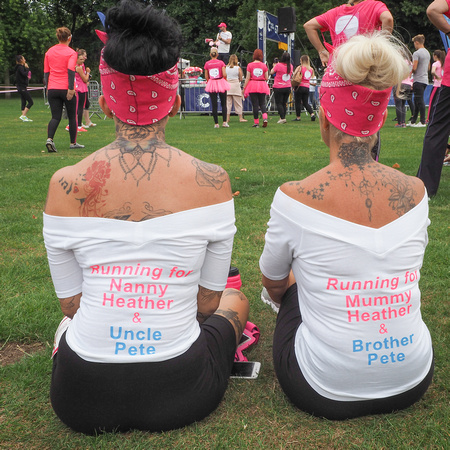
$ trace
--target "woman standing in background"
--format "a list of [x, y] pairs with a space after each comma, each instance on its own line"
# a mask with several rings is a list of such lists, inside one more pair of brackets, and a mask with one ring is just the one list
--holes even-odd
[[271, 75], [275, 74], [273, 86], [273, 90], [278, 113], [281, 119], [277, 123], [281, 124], [286, 123], [287, 102], [288, 102], [291, 91], [291, 78], [293, 69], [292, 68], [290, 55], [288, 52], [284, 52], [278, 63], [274, 65], [271, 71]]
[[226, 70], [227, 80], [230, 85], [230, 88], [227, 93], [227, 123], [229, 123], [230, 116], [233, 103], [234, 103], [235, 112], [239, 117], [239, 122], [247, 122], [243, 116], [243, 110], [242, 91], [240, 85], [243, 79], [243, 75], [242, 70], [239, 65], [238, 59], [236, 55], [232, 54], [230, 57], [228, 65], [226, 66]]
[[219, 96], [221, 102], [223, 122], [222, 126], [227, 128], [229, 126], [227, 122], [227, 91], [231, 88], [227, 81], [226, 66], [224, 62], [218, 59], [218, 50], [216, 47], [212, 47], [210, 51], [211, 59], [205, 63], [204, 70], [205, 68], [205, 77], [207, 81], [205, 89], [210, 95], [212, 107], [212, 112], [215, 124], [213, 128], [219, 128], [218, 119], [218, 103], [217, 96]]
[[267, 109], [266, 107], [265, 96], [271, 94], [267, 83], [268, 79], [268, 70], [267, 65], [263, 63], [263, 53], [261, 49], [256, 49], [253, 54], [253, 62], [248, 64], [246, 78], [244, 86], [244, 97], [250, 96], [252, 104], [254, 120], [253, 127], [258, 128], [259, 126], [259, 110], [261, 110], [263, 121], [263, 127], [267, 127], [268, 121]]
[[33, 121], [26, 116], [28, 112], [34, 103], [30, 95], [27, 90], [28, 85], [31, 74], [29, 67], [25, 59], [22, 55], [17, 55], [16, 60], [15, 75], [17, 90], [20, 95], [21, 99], [21, 109], [22, 113], [20, 119], [25, 122], [31, 122]]

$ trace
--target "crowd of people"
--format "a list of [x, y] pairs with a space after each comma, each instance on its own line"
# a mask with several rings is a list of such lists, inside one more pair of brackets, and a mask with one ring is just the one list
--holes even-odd
[[[273, 362], [279, 383], [289, 400], [302, 411], [336, 421], [372, 414], [388, 413], [409, 407], [422, 397], [432, 381], [434, 363], [431, 336], [421, 316], [419, 279], [427, 242], [428, 198], [436, 194], [450, 130], [450, 71], [445, 72], [445, 53], [434, 51], [432, 67], [423, 34], [412, 38], [416, 50], [412, 56], [405, 45], [391, 36], [394, 20], [385, 3], [372, 0], [354, 0], [305, 22], [305, 30], [325, 69], [320, 88], [320, 104], [314, 105], [317, 77], [306, 54], [296, 68], [285, 51], [269, 71], [261, 49], [256, 49], [244, 75], [236, 55], [230, 54], [231, 34], [223, 21], [203, 69], [215, 127], [219, 128], [219, 100], [221, 104], [222, 126], [228, 129], [232, 105], [240, 121], [244, 122], [242, 98], [251, 98], [254, 128], [268, 126], [269, 75], [274, 77], [273, 90], [280, 124], [286, 123], [287, 104], [293, 92], [297, 122], [304, 107], [313, 121], [317, 120], [322, 139], [329, 150], [329, 164], [304, 179], [286, 182], [276, 190], [260, 261], [263, 290], [260, 298], [278, 313], [273, 340]], [[239, 289], [226, 289], [236, 228], [231, 183], [225, 169], [198, 159], [165, 143], [165, 127], [181, 106], [178, 68], [182, 39], [180, 26], [163, 11], [133, 0], [123, 0], [105, 13], [105, 31], [96, 30], [103, 44], [99, 68], [103, 94], [98, 101], [105, 115], [115, 120], [116, 139], [72, 166], [59, 169], [51, 179], [44, 214], [44, 238], [53, 283], [64, 316], [55, 336], [50, 396], [53, 409], [62, 422], [74, 430], [88, 434], [135, 429], [154, 431], [172, 430], [203, 419], [218, 407], [226, 390], [236, 350], [246, 326], [251, 303]], [[72, 50], [70, 29], [57, 28], [58, 43], [45, 53], [44, 70], [51, 114], [46, 145], [49, 152], [57, 152], [53, 139], [66, 106], [71, 148], [81, 148], [76, 134], [94, 125], [89, 121], [87, 88], [90, 71], [85, 65], [86, 50]], [[422, 159], [417, 177], [408, 176], [373, 159], [391, 94], [395, 94], [398, 127], [406, 127], [406, 101], [415, 95], [410, 126], [426, 125], [424, 94], [430, 66], [434, 82]], [[426, 13], [438, 29], [450, 35], [450, 26], [442, 16], [450, 16], [450, 0], [433, 0]], [[21, 54], [15, 68], [21, 88], [23, 122], [32, 104], [25, 91], [29, 67]], [[319, 33], [330, 32], [332, 44], [321, 40]], [[77, 186], [69, 192], [64, 186]]]

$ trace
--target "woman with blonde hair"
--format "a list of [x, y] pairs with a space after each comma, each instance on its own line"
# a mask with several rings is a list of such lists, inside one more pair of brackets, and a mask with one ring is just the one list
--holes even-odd
[[409, 407], [423, 396], [431, 382], [434, 364], [431, 336], [421, 316], [419, 281], [427, 241], [428, 213], [428, 198], [422, 181], [374, 161], [370, 154], [379, 130], [385, 122], [392, 86], [399, 85], [409, 72], [404, 46], [397, 45], [383, 36], [355, 36], [338, 48], [321, 84], [320, 126], [322, 138], [330, 152], [330, 164], [304, 179], [283, 184], [275, 194], [263, 253], [260, 259], [263, 284], [269, 295], [263, 299], [279, 309], [273, 343], [274, 366], [280, 385], [290, 400], [304, 412], [334, 420], [342, 420], [370, 414], [384, 414]]
[[309, 92], [310, 80], [314, 75], [314, 71], [310, 65], [309, 55], [302, 55], [300, 61], [301, 65], [297, 67], [293, 75], [294, 78], [299, 71], [301, 74], [301, 78], [300, 85], [294, 89], [294, 99], [295, 103], [296, 117], [293, 121], [300, 121], [301, 117], [302, 105], [310, 115], [311, 121], [315, 121], [315, 115], [314, 111], [309, 103]]
[[230, 88], [227, 93], [227, 123], [229, 123], [230, 116], [233, 103], [234, 103], [235, 112], [239, 117], [239, 122], [247, 122], [243, 116], [243, 108], [242, 91], [240, 86], [243, 79], [243, 74], [237, 57], [234, 53], [230, 57], [228, 65], [226, 67], [227, 80], [230, 84]]
[[219, 96], [221, 104], [223, 121], [222, 127], [229, 128], [227, 117], [227, 92], [230, 88], [230, 85], [227, 80], [226, 67], [225, 63], [218, 59], [218, 50], [216, 47], [212, 47], [210, 51], [211, 59], [205, 63], [204, 67], [205, 71], [205, 76], [207, 83], [205, 89], [205, 91], [209, 93], [212, 106], [212, 112], [215, 124], [214, 128], [219, 128], [218, 119], [218, 101], [217, 96]]

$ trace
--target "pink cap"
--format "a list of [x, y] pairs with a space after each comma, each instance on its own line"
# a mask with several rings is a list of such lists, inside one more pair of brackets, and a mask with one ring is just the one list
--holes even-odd
[[356, 85], [344, 79], [330, 66], [329, 66], [321, 82], [320, 95], [320, 104], [324, 109], [328, 120], [338, 129], [350, 135], [363, 137], [375, 134], [383, 125], [391, 92], [391, 88], [381, 91], [379, 91]]
[[218, 25], [219, 29], [221, 27], [225, 27], [226, 29], [227, 25], [223, 22], [222, 22]]

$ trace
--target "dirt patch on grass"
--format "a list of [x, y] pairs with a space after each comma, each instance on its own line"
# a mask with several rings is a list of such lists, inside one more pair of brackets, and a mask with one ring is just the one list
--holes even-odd
[[30, 356], [34, 353], [44, 350], [46, 346], [44, 343], [37, 342], [33, 343], [24, 343], [10, 342], [8, 343], [0, 343], [0, 366], [4, 366], [15, 363], [21, 360], [23, 357]]

